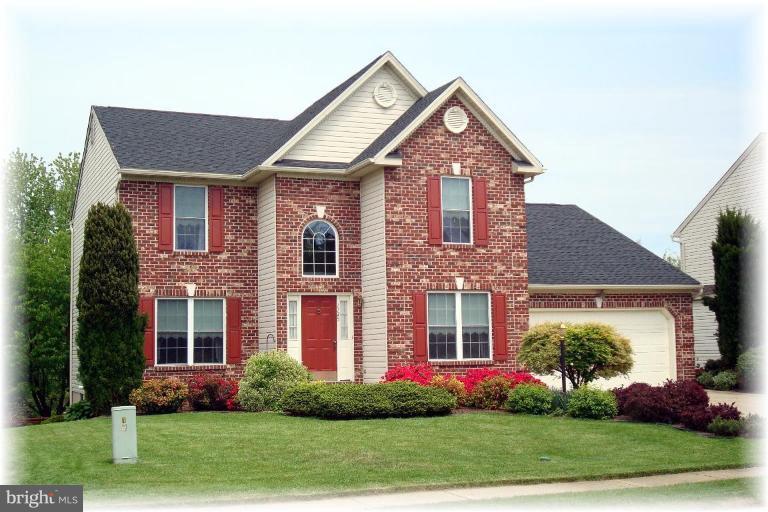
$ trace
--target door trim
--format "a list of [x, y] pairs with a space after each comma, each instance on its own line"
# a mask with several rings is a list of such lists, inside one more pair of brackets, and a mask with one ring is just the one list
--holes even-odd
[[[337, 305], [337, 380], [354, 380], [354, 301], [352, 292], [342, 293], [311, 292], [307, 293], [290, 293], [285, 296], [285, 313], [287, 345], [287, 353], [300, 362], [302, 362], [302, 348], [301, 329], [302, 325], [301, 312], [301, 297], [306, 296], [335, 296]], [[291, 338], [289, 330], [289, 304], [292, 300], [297, 302], [296, 336]], [[347, 309], [347, 329], [348, 335], [347, 339], [342, 339], [340, 322], [339, 305], [346, 299]]]

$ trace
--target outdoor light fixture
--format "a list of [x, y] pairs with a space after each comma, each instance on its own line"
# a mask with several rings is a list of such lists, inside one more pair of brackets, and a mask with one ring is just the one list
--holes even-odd
[[456, 289], [459, 290], [463, 290], [464, 286], [464, 278], [462, 277], [456, 277], [455, 279]]
[[321, 219], [323, 219], [325, 215], [326, 206], [317, 205], [316, 208], [317, 217]]
[[602, 307], [605, 296], [604, 291], [601, 290], [600, 292], [595, 298], [596, 307], [599, 309], [603, 308]]
[[195, 296], [196, 288], [196, 284], [192, 283], [188, 283], [184, 285], [186, 289], [187, 295], [187, 296], [191, 297]]

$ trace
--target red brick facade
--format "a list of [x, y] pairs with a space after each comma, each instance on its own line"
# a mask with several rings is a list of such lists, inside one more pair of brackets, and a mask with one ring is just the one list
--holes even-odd
[[[277, 283], [277, 330], [276, 339], [279, 348], [285, 349], [287, 337], [287, 294], [294, 293], [330, 294], [349, 293], [353, 295], [353, 335], [355, 379], [362, 380], [362, 325], [360, 297], [361, 293], [360, 216], [360, 182], [327, 179], [292, 178], [278, 177], [275, 184], [276, 191]], [[338, 277], [324, 278], [302, 276], [301, 259], [302, 261], [301, 240], [304, 228], [310, 221], [318, 219], [316, 206], [325, 206], [324, 219], [334, 225], [338, 233], [339, 262]]]
[[[509, 154], [470, 112], [468, 126], [461, 134], [452, 134], [443, 125], [443, 114], [448, 107], [462, 104], [452, 97], [401, 145], [403, 166], [385, 170], [385, 194], [387, 253], [389, 366], [411, 363], [413, 359], [412, 293], [456, 289], [455, 277], [465, 278], [464, 289], [503, 293], [507, 296], [508, 361], [504, 362], [440, 363], [446, 370], [458, 372], [469, 366], [497, 366], [510, 369], [516, 367], [515, 356], [523, 333], [528, 325], [527, 259], [526, 220], [523, 176], [512, 172], [512, 162]], [[428, 244], [427, 207], [427, 176], [451, 175], [452, 163], [461, 163], [462, 175], [487, 178], [488, 224], [489, 242], [487, 247], [452, 245], [433, 246]]]
[[[674, 319], [677, 375], [677, 379], [688, 379], [694, 377], [694, 348], [692, 302], [692, 297], [690, 293], [674, 294], [663, 294], [644, 293], [640, 294], [606, 294], [602, 305], [602, 309], [635, 308], [662, 308], [668, 311]], [[586, 309], [595, 307], [594, 297], [582, 294], [531, 294], [529, 303], [530, 309], [543, 308], [555, 308]]]
[[[140, 294], [158, 297], [177, 297], [186, 296], [185, 283], [195, 283], [197, 287], [196, 296], [205, 297], [222, 297], [233, 296], [242, 298], [242, 362], [257, 350], [257, 238], [256, 205], [257, 189], [246, 187], [223, 187], [224, 197], [224, 232], [225, 244], [223, 253], [174, 252], [158, 251], [158, 182], [122, 181], [119, 187], [119, 199], [131, 212], [138, 249], [140, 266], [139, 280]], [[145, 370], [145, 378], [175, 376], [186, 378], [202, 371], [209, 371], [228, 376], [238, 377], [242, 375], [242, 364], [227, 364], [202, 366], [158, 366]]]
[[[435, 364], [441, 371], [460, 372], [471, 366], [495, 366], [506, 369], [519, 369], [516, 360], [522, 334], [528, 329], [529, 308], [592, 308], [593, 300], [582, 295], [538, 294], [529, 297], [524, 176], [513, 173], [511, 155], [466, 108], [469, 125], [460, 135], [449, 132], [442, 123], [445, 109], [462, 103], [453, 97], [400, 145], [403, 166], [384, 170], [386, 239], [388, 366], [413, 363], [412, 294], [456, 289], [455, 278], [464, 278], [464, 289], [506, 294], [507, 357], [506, 361], [447, 362]], [[360, 184], [354, 180], [275, 177], [276, 208], [277, 312], [275, 336], [278, 348], [287, 348], [287, 294], [351, 294], [353, 298], [354, 373], [356, 382], [362, 380], [362, 303], [360, 219]], [[186, 296], [185, 282], [197, 284], [197, 296], [242, 298], [242, 362], [258, 350], [258, 328], [257, 187], [224, 187], [224, 252], [216, 253], [158, 251], [158, 182], [122, 181], [119, 187], [119, 197], [131, 213], [140, 255], [140, 294], [161, 297]], [[452, 176], [452, 163], [460, 163], [462, 175], [487, 180], [488, 246], [428, 244], [427, 178], [431, 176]], [[692, 378], [694, 365], [691, 294], [645, 294], [606, 295], [602, 308], [664, 308], [674, 317], [679, 378]], [[302, 278], [301, 259], [301, 239], [304, 226], [317, 217], [317, 206], [325, 206], [325, 219], [337, 228], [339, 248], [339, 276], [332, 278]], [[163, 376], [188, 377], [203, 370], [237, 378], [242, 375], [242, 364], [160, 367], [145, 370], [145, 378]]]

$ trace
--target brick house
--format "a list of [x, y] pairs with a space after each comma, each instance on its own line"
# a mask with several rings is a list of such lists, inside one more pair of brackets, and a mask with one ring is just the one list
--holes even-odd
[[[657, 382], [670, 377], [691, 377], [693, 370], [691, 302], [699, 283], [574, 205], [525, 204], [525, 185], [544, 171], [542, 165], [460, 77], [429, 92], [389, 52], [379, 57], [289, 121], [92, 106], [73, 220], [72, 299], [74, 305], [85, 218], [92, 203], [121, 201], [131, 212], [139, 251], [141, 308], [151, 319], [145, 335], [146, 377], [185, 376], [204, 371], [239, 377], [246, 359], [260, 350], [286, 350], [322, 379], [375, 382], [390, 366], [428, 360], [441, 371], [456, 372], [481, 365], [517, 369], [516, 353], [527, 326], [540, 322], [598, 320], [611, 323], [632, 340], [637, 362], [631, 379]], [[71, 376], [73, 400], [81, 396], [73, 331]]]

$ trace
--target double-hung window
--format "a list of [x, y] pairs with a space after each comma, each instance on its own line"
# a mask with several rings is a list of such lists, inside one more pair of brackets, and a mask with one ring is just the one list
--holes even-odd
[[442, 215], [443, 243], [472, 244], [472, 228], [471, 181], [468, 177], [441, 177], [441, 197]]
[[224, 303], [223, 299], [157, 299], [157, 321], [156, 350], [157, 364], [177, 365], [198, 364], [224, 364]]
[[175, 249], [189, 251], [205, 251], [207, 247], [207, 189], [203, 186], [188, 186], [176, 185], [174, 196], [174, 215]]
[[454, 293], [428, 293], [428, 341], [429, 359], [437, 360], [491, 359], [491, 351], [489, 294], [485, 293], [469, 292], [458, 292]]

